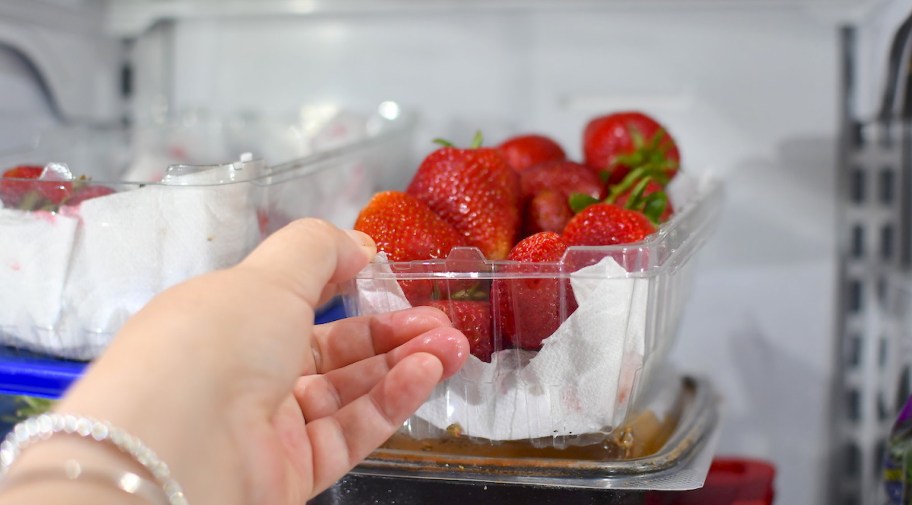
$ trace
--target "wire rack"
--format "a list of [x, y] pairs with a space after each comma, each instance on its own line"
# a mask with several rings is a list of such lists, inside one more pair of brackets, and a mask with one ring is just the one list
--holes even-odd
[[849, 27], [842, 29], [842, 111], [839, 165], [839, 224], [840, 258], [837, 339], [832, 407], [833, 415], [830, 503], [846, 505], [886, 504], [881, 475], [888, 436], [896, 414], [909, 395], [912, 376], [909, 342], [912, 331], [912, 292], [909, 288], [912, 208], [912, 116], [907, 109], [912, 106], [912, 100], [905, 100], [909, 70], [908, 51], [911, 24], [908, 20], [899, 30], [890, 56], [891, 68], [880, 114], [874, 118], [863, 120], [856, 117], [853, 102], [856, 60], [855, 31]]

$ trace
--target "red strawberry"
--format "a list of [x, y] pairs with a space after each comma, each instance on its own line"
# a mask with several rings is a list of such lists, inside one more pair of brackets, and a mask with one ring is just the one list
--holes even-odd
[[598, 203], [587, 207], [576, 215], [567, 225], [563, 232], [563, 237], [570, 246], [582, 245], [597, 246], [623, 244], [638, 242], [655, 232], [655, 228], [646, 216], [639, 212], [622, 208], [616, 205], [605, 203]]
[[521, 172], [531, 167], [547, 161], [566, 159], [566, 155], [562, 147], [554, 140], [546, 136], [535, 134], [528, 134], [512, 137], [505, 141], [498, 147], [505, 157], [509, 166], [515, 170]]
[[574, 214], [568, 202], [571, 195], [579, 194], [586, 195], [596, 201], [604, 197], [605, 185], [588, 167], [571, 161], [553, 161], [542, 163], [520, 173], [521, 194], [525, 203], [523, 218], [523, 237], [542, 231], [560, 232]]
[[604, 172], [608, 174], [608, 184], [617, 184], [632, 170], [639, 167], [647, 167], [650, 173], [669, 179], [675, 175], [680, 163], [680, 155], [674, 139], [661, 124], [651, 117], [641, 112], [620, 112], [594, 118], [587, 123], [583, 136], [584, 163], [600, 173]]
[[[367, 233], [376, 241], [378, 250], [386, 253], [389, 260], [393, 262], [445, 258], [453, 247], [464, 245], [465, 239], [453, 227], [438, 216], [424, 203], [405, 193], [394, 191], [376, 193], [360, 213], [354, 225], [354, 229]], [[433, 286], [432, 280], [401, 281], [402, 288], [410, 302], [414, 305], [422, 303], [432, 298]]]
[[[568, 246], [561, 236], [553, 232], [541, 232], [521, 240], [511, 251], [507, 259], [517, 262], [504, 267], [504, 273], [517, 277], [513, 279], [499, 279], [494, 282], [498, 310], [496, 316], [497, 326], [505, 344], [524, 349], [535, 350], [539, 349], [543, 340], [555, 332], [560, 324], [576, 307], [567, 281], [556, 277], [560, 272], [560, 261]], [[522, 277], [523, 273], [537, 276]]]
[[665, 192], [665, 188], [653, 179], [648, 177], [637, 182], [625, 190], [620, 187], [616, 188], [621, 190], [616, 196], [612, 193], [608, 200], [609, 202], [628, 209], [639, 211], [648, 217], [650, 221], [657, 225], [668, 220], [673, 213], [673, 207]]
[[524, 171], [520, 175], [520, 182], [521, 194], [524, 199], [530, 198], [542, 190], [550, 190], [560, 192], [568, 197], [572, 194], [577, 193], [585, 194], [597, 199], [602, 199], [605, 195], [605, 185], [593, 171], [584, 165], [571, 161], [552, 161], [543, 163]]
[[0, 199], [6, 207], [17, 208], [25, 210], [35, 210], [48, 205], [53, 206], [58, 205], [69, 196], [72, 188], [72, 182], [66, 181], [38, 180], [43, 172], [44, 168], [40, 166], [23, 165], [6, 170], [0, 179]]
[[529, 236], [544, 231], [561, 232], [574, 215], [573, 211], [568, 203], [568, 197], [562, 193], [550, 190], [542, 190], [537, 194], [526, 204], [523, 222], [523, 236]]
[[492, 335], [492, 325], [490, 303], [486, 301], [472, 301], [438, 300], [427, 303], [428, 306], [438, 308], [448, 315], [454, 326], [466, 336], [470, 344], [470, 350], [473, 355], [485, 362], [490, 362], [494, 346]]
[[504, 158], [496, 148], [480, 148], [481, 137], [477, 134], [472, 148], [464, 149], [448, 146], [435, 150], [422, 162], [407, 189], [407, 193], [424, 202], [437, 214], [464, 235], [469, 245], [478, 247], [488, 259], [504, 259], [517, 238], [520, 225], [520, 202], [518, 176], [507, 164]]
[[73, 206], [81, 204], [83, 201], [104, 196], [115, 193], [114, 189], [107, 186], [92, 184], [77, 186], [70, 197], [65, 201], [65, 205]]

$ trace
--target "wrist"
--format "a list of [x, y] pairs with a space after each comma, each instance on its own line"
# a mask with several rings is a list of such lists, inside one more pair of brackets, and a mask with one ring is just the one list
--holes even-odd
[[[212, 421], [220, 419], [219, 413], [224, 411], [220, 397], [223, 393], [211, 379], [216, 375], [206, 368], [203, 360], [194, 360], [188, 355], [170, 355], [169, 359], [156, 362], [155, 367], [146, 367], [138, 357], [146, 355], [141, 347], [123, 345], [109, 350], [109, 354], [94, 363], [89, 371], [57, 405], [54, 411], [102, 419], [138, 438], [170, 467], [172, 477], [182, 484], [190, 504], [200, 500], [194, 496], [210, 496], [216, 489], [239, 496], [239, 489], [231, 489], [231, 485], [239, 485], [240, 479], [233, 478], [238, 472], [231, 473], [240, 466], [232, 452], [226, 424]], [[103, 447], [122, 458], [130, 459], [112, 447]], [[232, 503], [226, 498], [225, 504]]]
[[[167, 499], [163, 490], [154, 483], [154, 476], [142, 465], [116, 448], [71, 435], [61, 434], [37, 442], [17, 459], [0, 481], [0, 504], [15, 503], [65, 503], [61, 497], [66, 496], [66, 503], [96, 503], [100, 504], [143, 503], [150, 505], [167, 505]], [[125, 481], [125, 477], [131, 477], [133, 482]]]

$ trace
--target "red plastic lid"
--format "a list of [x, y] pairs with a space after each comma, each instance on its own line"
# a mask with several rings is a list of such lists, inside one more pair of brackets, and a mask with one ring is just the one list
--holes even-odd
[[759, 460], [740, 458], [716, 458], [712, 463], [703, 488], [690, 491], [676, 492], [651, 492], [646, 495], [645, 505], [771, 505], [773, 501], [773, 483], [775, 475], [775, 467], [770, 463]]

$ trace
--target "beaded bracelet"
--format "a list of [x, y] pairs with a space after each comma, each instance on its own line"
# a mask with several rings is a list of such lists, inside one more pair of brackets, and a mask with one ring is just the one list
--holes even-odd
[[45, 413], [28, 419], [17, 424], [0, 445], [0, 476], [5, 475], [12, 464], [24, 449], [37, 442], [61, 433], [75, 435], [100, 442], [108, 442], [134, 459], [150, 472], [161, 487], [171, 505], [188, 505], [181, 487], [170, 475], [170, 468], [152, 450], [135, 437], [105, 421], [67, 414]]
[[164, 497], [160, 488], [155, 484], [131, 472], [84, 468], [77, 460], [67, 460], [63, 466], [31, 469], [5, 477], [0, 482], [0, 490], [6, 490], [24, 484], [54, 480], [76, 481], [78, 480], [94, 482], [111, 486], [127, 494], [136, 496], [150, 503], [161, 503]]

